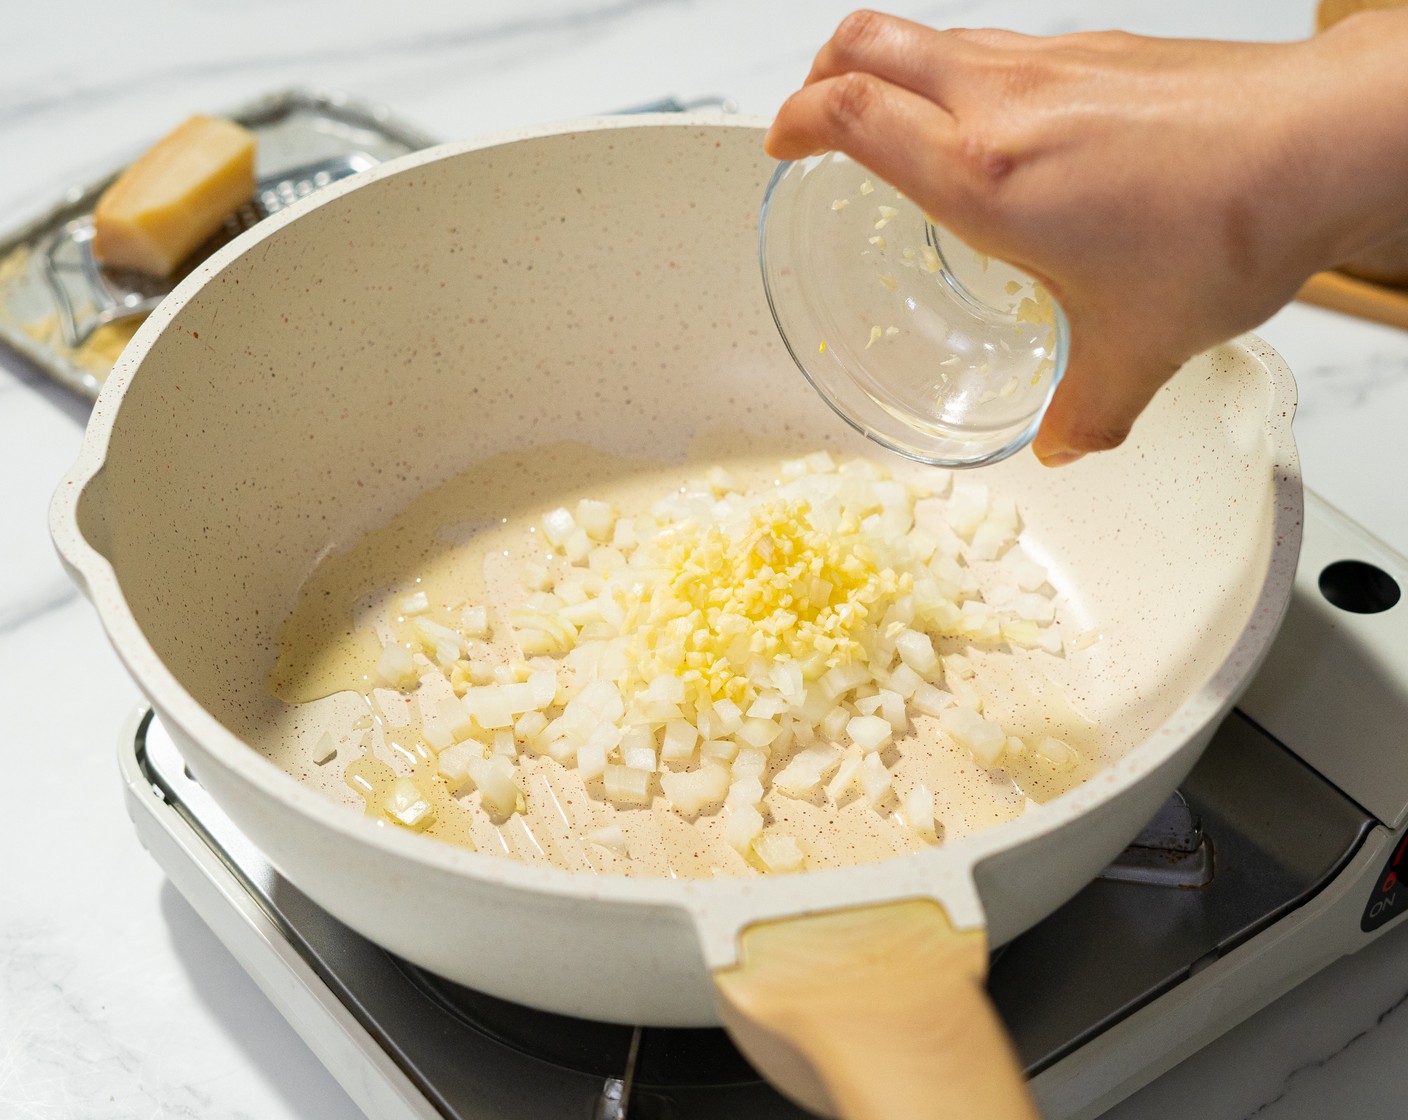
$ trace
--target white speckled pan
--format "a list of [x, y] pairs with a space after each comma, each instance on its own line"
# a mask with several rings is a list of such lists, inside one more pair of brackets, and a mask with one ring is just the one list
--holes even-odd
[[[843, 427], [792, 366], [768, 316], [756, 260], [756, 214], [769, 170], [758, 122], [658, 118], [591, 121], [443, 147], [386, 165], [274, 217], [200, 267], [144, 325], [101, 393], [81, 456], [54, 498], [51, 527], [61, 555], [200, 780], [291, 881], [349, 925], [422, 966], [493, 994], [567, 1014], [657, 1025], [728, 1022], [764, 1070], [799, 1097], [850, 1116], [900, 1115], [933, 1089], [933, 1056], [918, 1042], [913, 1071], [891, 1069], [877, 1090], [838, 1053], [872, 1058], [876, 1042], [846, 1037], [876, 1016], [898, 1035], [932, 1039], [933, 1014], [985, 1016], [975, 982], [950, 983], [918, 1010], [800, 915], [848, 912], [870, 946], [889, 933], [892, 913], [921, 913], [918, 964], [889, 966], [914, 991], [927, 972], [953, 980], [947, 949], [1010, 939], [1070, 896], [1125, 844], [1185, 774], [1267, 650], [1288, 597], [1300, 541], [1301, 489], [1290, 425], [1295, 388], [1281, 359], [1252, 338], [1194, 360], [1161, 394], [1125, 448], [1052, 473], [1025, 454], [985, 471], [982, 480], [1019, 496], [1032, 548], [1048, 560], [1067, 614], [1102, 629], [1102, 643], [1063, 668], [1073, 697], [1107, 730], [1122, 756], [1082, 786], [1011, 821], [943, 846], [873, 864], [772, 879], [677, 880], [600, 877], [490, 857], [378, 824], [309, 788], [252, 747], [271, 708], [266, 683], [279, 625], [317, 557], [387, 519], [419, 492], [500, 451], [567, 439], [671, 462], [701, 433], [732, 431], [761, 446], [802, 436], [849, 453], [884, 455]], [[769, 970], [772, 949], [752, 935], [782, 929], [818, 951], [829, 1007], [804, 976], [773, 985], [788, 1008], [770, 1011], [749, 977]], [[970, 1115], [1020, 1114], [975, 1102]]]

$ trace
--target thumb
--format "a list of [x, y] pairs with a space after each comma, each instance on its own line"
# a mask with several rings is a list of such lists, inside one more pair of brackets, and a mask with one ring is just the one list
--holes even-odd
[[1146, 354], [1121, 353], [1118, 348], [1081, 344], [1073, 328], [1072, 349], [1065, 374], [1053, 395], [1031, 448], [1043, 465], [1057, 467], [1076, 461], [1087, 453], [1112, 449], [1123, 443], [1137, 419], [1161, 386], [1171, 378], [1182, 362]]

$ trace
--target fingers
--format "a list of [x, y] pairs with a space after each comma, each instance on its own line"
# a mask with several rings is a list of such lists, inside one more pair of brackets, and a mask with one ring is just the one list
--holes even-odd
[[966, 138], [959, 136], [957, 106], [965, 101], [990, 99], [989, 63], [995, 54], [1014, 51], [1036, 39], [1008, 31], [938, 31], [901, 19], [862, 10], [847, 17], [818, 55], [805, 85], [782, 106], [765, 140], [766, 151], [775, 158], [795, 161], [828, 150], [842, 151], [946, 221], [959, 221], [1013, 169], [1014, 157], [987, 131], [969, 121]]
[[1050, 468], [1072, 463], [1088, 453], [1113, 449], [1123, 443], [1136, 420], [1158, 391], [1178, 369], [1180, 363], [1142, 356], [1126, 358], [1112, 352], [1080, 352], [1073, 346], [1070, 364], [1051, 401], [1031, 448], [1039, 460]]
[[943, 103], [947, 72], [964, 46], [957, 39], [916, 23], [870, 11], [857, 11], [846, 17], [833, 35], [817, 54], [805, 84], [809, 85], [855, 72], [871, 74], [880, 79]]
[[1015, 32], [993, 29], [939, 30], [900, 18], [869, 11], [857, 11], [846, 17], [816, 56], [805, 85], [854, 72], [867, 73], [936, 101], [952, 110], [952, 96], [966, 84], [966, 73], [990, 51], [1032, 47], [1042, 40]]
[[861, 147], [878, 148], [881, 144], [914, 148], [929, 142], [946, 142], [952, 128], [952, 116], [939, 105], [922, 96], [865, 72], [851, 72], [810, 83], [785, 101], [764, 141], [768, 152], [776, 158], [794, 158], [825, 150], [843, 150], [854, 157]]
[[853, 72], [809, 84], [786, 101], [766, 136], [765, 147], [769, 154], [778, 159], [799, 159], [831, 149], [845, 153], [934, 213], [945, 211], [947, 196], [959, 180], [950, 170], [957, 161], [953, 154], [957, 131], [951, 114], [927, 98], [867, 74]]

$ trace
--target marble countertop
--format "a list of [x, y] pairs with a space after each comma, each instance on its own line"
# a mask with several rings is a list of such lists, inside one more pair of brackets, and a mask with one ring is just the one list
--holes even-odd
[[[93, 612], [64, 576], [47, 539], [46, 508], [52, 488], [76, 454], [89, 408], [11, 353], [0, 349], [0, 509], [9, 528], [0, 544], [0, 692], [9, 721], [3, 751], [8, 779], [0, 828], [0, 1116], [52, 1120], [117, 1120], [164, 1117], [354, 1118], [356, 1109], [140, 847], [124, 811], [113, 756], [118, 732], [140, 696], [106, 642]], [[745, 113], [772, 114], [848, 5], [822, 0], [414, 0], [396, 5], [140, 0], [120, 5], [78, 1], [8, 6], [0, 39], [0, 228], [44, 209], [65, 188], [106, 169], [196, 109], [215, 110], [291, 84], [339, 89], [383, 104], [445, 138], [624, 107], [669, 95], [729, 94]], [[1113, 1120], [1369, 1118], [1399, 1116], [1402, 1056], [1408, 1049], [1408, 933], [1400, 928], [1331, 967], [1114, 1109]], [[1307, 484], [1400, 551], [1408, 553], [1408, 441], [1408, 334], [1295, 305], [1261, 329], [1294, 369], [1303, 395], [1296, 425]], [[1114, 27], [1153, 34], [1280, 39], [1302, 36], [1310, 27], [1312, 1], [1130, 0], [906, 0], [893, 9], [932, 24], [997, 25], [1036, 33]]]

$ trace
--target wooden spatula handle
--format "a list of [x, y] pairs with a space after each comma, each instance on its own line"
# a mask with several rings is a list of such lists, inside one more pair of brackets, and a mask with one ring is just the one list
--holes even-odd
[[833, 1112], [847, 1120], [1034, 1120], [1038, 1116], [1010, 1043], [983, 987], [989, 955], [983, 930], [955, 931], [941, 906], [927, 899], [876, 905], [760, 924], [743, 931], [739, 965], [715, 973], [727, 1024], [746, 1055], [776, 1085], [810, 1108]]

